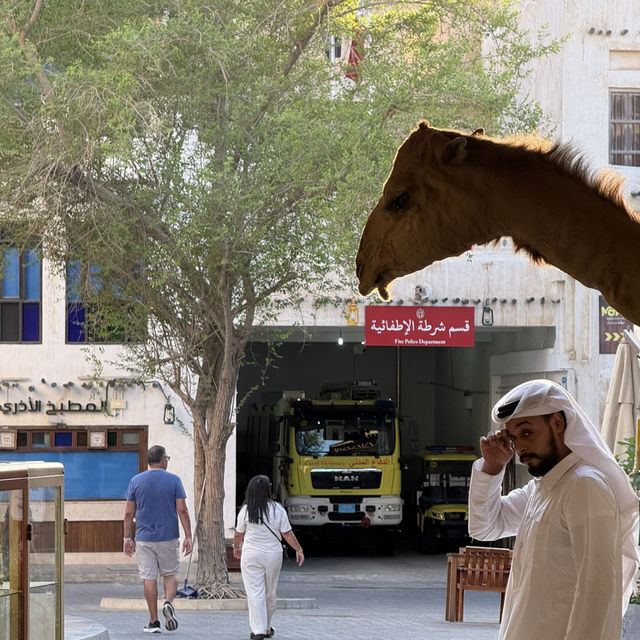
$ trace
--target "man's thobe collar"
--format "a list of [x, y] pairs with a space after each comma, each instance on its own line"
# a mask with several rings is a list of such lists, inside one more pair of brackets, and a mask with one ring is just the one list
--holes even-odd
[[551, 491], [557, 483], [580, 459], [577, 455], [571, 452], [559, 462], [549, 471], [543, 476], [535, 478], [533, 479], [537, 486], [542, 486], [547, 491]]

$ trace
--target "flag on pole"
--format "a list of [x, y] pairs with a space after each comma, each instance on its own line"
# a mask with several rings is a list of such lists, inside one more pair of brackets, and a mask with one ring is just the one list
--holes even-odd
[[346, 77], [354, 81], [359, 80], [359, 75], [357, 67], [360, 62], [363, 58], [364, 52], [364, 39], [362, 34], [356, 33], [356, 35], [352, 38], [349, 51], [347, 66]]

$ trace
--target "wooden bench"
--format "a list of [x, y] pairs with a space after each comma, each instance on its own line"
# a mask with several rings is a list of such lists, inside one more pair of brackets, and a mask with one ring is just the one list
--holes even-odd
[[464, 591], [468, 590], [501, 592], [500, 621], [503, 613], [505, 593], [511, 565], [512, 551], [508, 549], [487, 547], [479, 547], [469, 546], [461, 549], [457, 554], [448, 554], [447, 588], [446, 619], [452, 621], [463, 621], [464, 605]]

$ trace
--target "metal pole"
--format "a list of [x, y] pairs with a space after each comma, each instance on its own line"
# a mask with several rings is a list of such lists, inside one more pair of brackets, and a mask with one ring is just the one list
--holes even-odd
[[396, 402], [398, 415], [401, 415], [401, 363], [400, 348], [399, 345], [396, 349]]

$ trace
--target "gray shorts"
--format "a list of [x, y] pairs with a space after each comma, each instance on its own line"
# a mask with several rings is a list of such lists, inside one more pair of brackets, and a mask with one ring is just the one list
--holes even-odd
[[157, 542], [147, 541], [136, 541], [136, 559], [139, 571], [140, 578], [144, 580], [149, 579], [157, 579], [158, 573], [162, 576], [177, 575], [179, 568], [179, 539]]

